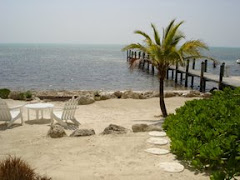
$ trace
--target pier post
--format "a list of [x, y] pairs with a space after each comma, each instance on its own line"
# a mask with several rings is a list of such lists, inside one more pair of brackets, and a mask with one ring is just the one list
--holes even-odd
[[174, 78], [174, 70], [172, 68], [172, 81]]
[[191, 88], [193, 88], [194, 84], [194, 76], [192, 76], [191, 81]]
[[127, 50], [127, 62], [129, 59], [129, 50]]
[[176, 67], [175, 76], [175, 83], [177, 83], [178, 79], [178, 63], [176, 63]]
[[216, 63], [217, 62], [213, 61], [213, 68], [216, 68]]
[[192, 65], [192, 69], [195, 69], [195, 59], [194, 57]]
[[205, 92], [204, 85], [204, 79], [203, 75], [204, 77], [205, 64], [203, 61], [201, 64], [201, 68], [200, 81], [200, 92]]
[[134, 52], [132, 50], [131, 57], [132, 59], [134, 56]]
[[205, 60], [205, 65], [204, 72], [207, 72], [207, 60]]
[[222, 80], [223, 80], [224, 73], [225, 63], [222, 63], [221, 67], [220, 65], [220, 70], [219, 83], [219, 90], [223, 90]]
[[145, 56], [147, 55], [145, 55], [143, 60], [142, 69], [146, 68], [145, 67], [145, 63], [146, 61]]
[[185, 80], [185, 87], [189, 86], [188, 85], [188, 79], [189, 65], [189, 60], [188, 58], [186, 67]]
[[152, 64], [151, 63], [152, 67], [152, 75], [154, 75], [154, 65]]
[[137, 58], [137, 52], [135, 50], [135, 58]]
[[183, 77], [183, 73], [181, 71], [180, 78], [180, 82], [182, 85]]
[[149, 66], [150, 68], [149, 64], [150, 64], [148, 59], [147, 64], [147, 72], [149, 72]]
[[169, 68], [167, 68], [166, 75], [166, 79], [169, 79]]
[[138, 56], [139, 60], [141, 57], [141, 51], [139, 51]]

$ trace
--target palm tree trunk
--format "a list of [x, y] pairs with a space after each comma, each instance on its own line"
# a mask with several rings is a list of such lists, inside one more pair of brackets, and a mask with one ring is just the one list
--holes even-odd
[[160, 77], [159, 82], [159, 94], [160, 104], [160, 108], [162, 112], [163, 117], [167, 117], [167, 112], [164, 100], [164, 78]]

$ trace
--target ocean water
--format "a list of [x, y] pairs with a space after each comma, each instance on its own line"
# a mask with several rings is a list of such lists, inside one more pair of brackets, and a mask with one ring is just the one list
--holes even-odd
[[[130, 70], [126, 61], [126, 52], [121, 51], [123, 45], [81, 45], [59, 44], [0, 44], [0, 88], [9, 88], [13, 90], [105, 90], [109, 91], [114, 90], [124, 90], [128, 89], [135, 90], [157, 90], [159, 85], [157, 77], [137, 69], [133, 71]], [[240, 48], [211, 48], [209, 54], [222, 62], [224, 61], [230, 68], [230, 75], [240, 75], [240, 65], [236, 64], [236, 59], [240, 58]], [[185, 89], [183, 86], [177, 85], [171, 80], [167, 80], [165, 84], [166, 89]], [[209, 63], [209, 72], [218, 73], [219, 67], [212, 69]], [[194, 88], [197, 89], [197, 81]]]

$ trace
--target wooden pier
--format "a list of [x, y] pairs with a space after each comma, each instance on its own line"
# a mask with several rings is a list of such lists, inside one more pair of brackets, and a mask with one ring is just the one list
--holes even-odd
[[[192, 87], [193, 89], [194, 83], [194, 78], [200, 78], [200, 92], [205, 92], [206, 88], [206, 82], [213, 82], [218, 84], [218, 89], [222, 90], [224, 87], [228, 86], [232, 88], [240, 87], [240, 76], [230, 76], [228, 77], [224, 76], [226, 72], [225, 71], [225, 63], [220, 64], [220, 71], [219, 75], [207, 72], [208, 62], [208, 60], [204, 60], [201, 64], [201, 69], [196, 71], [195, 66], [195, 60], [194, 58], [191, 62], [191, 68], [190, 65], [190, 60], [186, 60], [185, 66], [180, 66], [177, 64], [174, 66], [170, 66], [168, 70], [167, 71], [166, 78], [169, 79], [171, 74], [172, 81], [173, 80], [175, 80], [175, 84], [176, 83], [180, 82], [182, 84], [184, 80], [184, 83], [185, 87], [189, 87], [189, 78], [191, 78], [190, 87]], [[151, 73], [154, 75], [155, 68], [151, 62], [149, 58], [149, 55], [145, 55], [147, 54], [130, 50], [128, 51], [127, 52], [127, 61], [131, 60], [132, 58], [139, 59], [140, 59], [140, 62], [138, 68], [141, 69], [146, 70], [149, 74], [150, 72], [150, 65], [151, 67]], [[216, 65], [214, 61], [213, 66], [216, 69]]]

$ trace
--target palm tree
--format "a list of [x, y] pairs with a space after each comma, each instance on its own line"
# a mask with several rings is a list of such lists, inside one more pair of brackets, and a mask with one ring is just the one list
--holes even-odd
[[[154, 42], [149, 35], [139, 30], [135, 31], [136, 34], [140, 34], [145, 38], [143, 44], [137, 43], [128, 45], [122, 49], [123, 51], [131, 49], [136, 49], [146, 53], [150, 56], [150, 60], [153, 65], [157, 68], [158, 72], [159, 84], [159, 88], [160, 108], [162, 112], [163, 117], [167, 117], [167, 112], [164, 100], [164, 81], [168, 67], [177, 63], [183, 65], [185, 59], [196, 58], [203, 58], [200, 52], [201, 49], [208, 49], [205, 43], [199, 40], [195, 40], [187, 41], [181, 45], [179, 44], [181, 40], [185, 38], [184, 34], [178, 30], [183, 23], [183, 21], [175, 25], [175, 20], [172, 20], [168, 26], [164, 30], [161, 38], [157, 30], [153, 24], [151, 24], [153, 30], [154, 36]], [[132, 68], [141, 61], [133, 58], [130, 62], [130, 67]]]

